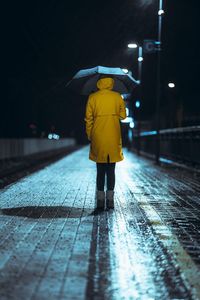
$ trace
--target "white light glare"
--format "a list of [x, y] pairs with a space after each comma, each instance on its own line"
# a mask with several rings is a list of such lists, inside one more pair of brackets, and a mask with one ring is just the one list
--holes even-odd
[[140, 106], [140, 101], [138, 99], [135, 103], [136, 108], [139, 108]]
[[138, 57], [138, 61], [141, 62], [143, 61], [143, 57]]
[[54, 133], [53, 134], [51, 133], [49, 134], [48, 135], [48, 139], [54, 139], [58, 140], [60, 137], [60, 136]]
[[123, 123], [128, 123], [133, 122], [133, 118], [131, 117], [127, 117], [124, 119], [120, 121]]
[[128, 48], [137, 48], [137, 44], [133, 43], [129, 43], [131, 44], [128, 44]]
[[164, 14], [164, 10], [162, 9], [161, 8], [158, 12], [158, 15], [160, 15]]
[[175, 86], [175, 84], [171, 82], [169, 83], [168, 84], [169, 89], [170, 88], [174, 88]]
[[129, 108], [126, 108], [126, 115], [129, 116]]
[[129, 123], [129, 127], [131, 128], [135, 128], [133, 127], [135, 126], [133, 121]]
[[57, 140], [61, 137], [60, 136], [56, 134], [53, 134], [53, 138]]
[[129, 72], [128, 69], [121, 69], [125, 72], [123, 73], [128, 73]]

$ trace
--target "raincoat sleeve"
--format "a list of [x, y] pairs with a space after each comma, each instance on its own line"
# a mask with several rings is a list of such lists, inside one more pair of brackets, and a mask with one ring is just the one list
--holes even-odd
[[92, 102], [92, 98], [93, 97], [89, 96], [86, 107], [85, 117], [84, 119], [86, 123], [86, 133], [89, 141], [90, 139], [91, 141], [91, 132], [93, 125], [94, 121], [93, 112]]
[[120, 113], [119, 114], [120, 120], [123, 119], [125, 119], [127, 117], [126, 112], [125, 103], [121, 96], [120, 97]]

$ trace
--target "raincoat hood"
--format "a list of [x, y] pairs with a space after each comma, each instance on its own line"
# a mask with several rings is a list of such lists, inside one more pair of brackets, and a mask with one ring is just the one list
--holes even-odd
[[109, 77], [105, 77], [107, 78], [102, 78], [97, 81], [97, 86], [99, 90], [105, 89], [112, 90], [114, 85], [114, 79]]

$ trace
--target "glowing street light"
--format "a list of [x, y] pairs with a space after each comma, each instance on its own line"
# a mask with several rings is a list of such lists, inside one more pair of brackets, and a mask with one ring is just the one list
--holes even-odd
[[164, 10], [162, 9], [161, 8], [158, 12], [158, 14], [159, 16], [163, 14], [164, 14]]
[[140, 101], [138, 99], [135, 103], [135, 107], [138, 108], [140, 107]]
[[138, 57], [138, 62], [142, 62], [143, 61], [143, 57]]
[[129, 43], [128, 46], [128, 48], [137, 48], [138, 47], [137, 44], [133, 43]]
[[168, 83], [168, 85], [169, 88], [174, 88], [175, 86], [176, 85], [172, 82]]

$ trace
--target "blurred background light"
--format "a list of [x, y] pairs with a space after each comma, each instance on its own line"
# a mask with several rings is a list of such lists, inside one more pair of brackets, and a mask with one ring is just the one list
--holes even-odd
[[135, 107], [138, 108], [140, 107], [140, 101], [138, 99], [135, 103]]
[[137, 48], [137, 44], [133, 43], [129, 43], [128, 46], [128, 48]]
[[161, 8], [158, 12], [158, 15], [160, 15], [164, 14], [164, 10], [162, 9]]
[[168, 84], [169, 89], [170, 88], [174, 88], [175, 86], [175, 84], [171, 82], [169, 83]]
[[125, 69], [121, 69], [126, 73], [130, 72], [128, 70], [128, 69], [124, 68]]

